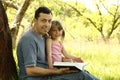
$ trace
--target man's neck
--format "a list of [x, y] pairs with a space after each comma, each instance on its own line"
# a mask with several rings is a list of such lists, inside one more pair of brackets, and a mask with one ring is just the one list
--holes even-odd
[[38, 32], [35, 26], [33, 26], [33, 31], [37, 34], [42, 38], [44, 36]]

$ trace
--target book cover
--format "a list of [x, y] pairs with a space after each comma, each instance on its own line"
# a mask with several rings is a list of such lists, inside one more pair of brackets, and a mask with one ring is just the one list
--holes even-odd
[[80, 63], [76, 62], [74, 63], [72, 62], [54, 62], [53, 66], [56, 68], [70, 68], [72, 70], [84, 70], [84, 67], [90, 63], [86, 62]]

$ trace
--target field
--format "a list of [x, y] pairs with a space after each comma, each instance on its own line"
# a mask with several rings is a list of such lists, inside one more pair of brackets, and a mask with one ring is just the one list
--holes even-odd
[[[74, 41], [70, 42], [72, 41], [68, 42], [70, 41], [66, 41], [65, 40], [64, 45], [67, 51], [68, 52], [73, 55], [80, 57], [86, 62], [89, 62], [90, 64], [84, 68], [87, 70], [91, 73], [96, 76], [102, 80], [120, 80], [120, 59], [119, 61], [120, 57], [120, 44], [114, 43], [104, 44], [106, 43], [100, 42], [86, 42]], [[17, 62], [16, 56], [14, 53], [15, 59]]]
[[106, 44], [102, 42], [84, 42], [75, 41], [71, 42], [66, 42], [64, 43], [65, 47], [70, 54], [81, 57], [85, 62], [89, 62], [90, 64], [84, 68], [87, 70], [91, 73], [96, 76], [102, 80], [120, 80], [120, 59], [119, 61], [120, 53], [120, 44], [116, 43], [108, 43]]

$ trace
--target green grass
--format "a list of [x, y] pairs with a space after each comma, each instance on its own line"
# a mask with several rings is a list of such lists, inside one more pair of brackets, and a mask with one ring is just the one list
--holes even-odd
[[74, 41], [74, 43], [73, 41], [71, 45], [71, 42], [69, 42], [65, 43], [65, 47], [68, 51], [71, 54], [82, 58], [85, 62], [89, 62], [90, 64], [84, 68], [87, 70], [91, 73], [96, 76], [102, 80], [120, 80], [120, 62], [119, 58], [120, 54], [120, 44], [114, 43], [104, 44], [106, 43], [101, 43], [85, 42], [80, 42]]
[[[64, 44], [67, 51], [68, 52], [73, 55], [80, 57], [86, 62], [89, 62], [90, 64], [84, 68], [87, 70], [92, 74], [96, 76], [102, 80], [120, 80], [120, 59], [119, 61], [120, 53], [120, 44], [114, 43], [107, 44], [103, 43], [83, 42], [76, 41], [70, 42], [66, 41], [68, 42], [65, 41], [65, 44]], [[14, 54], [16, 62], [17, 62], [17, 60], [16, 55], [14, 50]]]

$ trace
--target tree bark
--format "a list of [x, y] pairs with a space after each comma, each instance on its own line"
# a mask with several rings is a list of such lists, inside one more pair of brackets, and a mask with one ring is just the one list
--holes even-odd
[[8, 22], [8, 19], [4, 8], [1, 2], [1, 0], [0, 1], [0, 80], [18, 80], [18, 76], [16, 64], [13, 56], [12, 45], [12, 39], [10, 34], [10, 30]]

